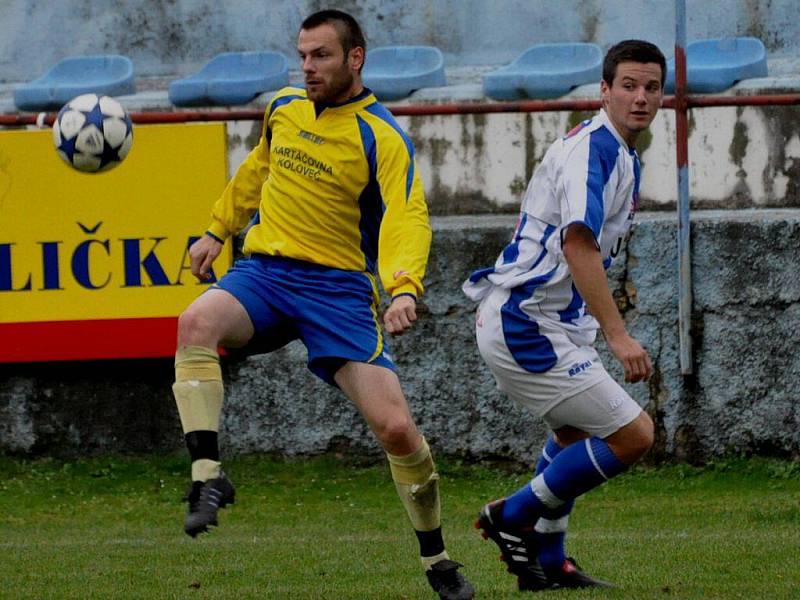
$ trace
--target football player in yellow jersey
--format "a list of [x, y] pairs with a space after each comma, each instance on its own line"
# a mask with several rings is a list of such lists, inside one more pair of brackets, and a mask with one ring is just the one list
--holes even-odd
[[267, 107], [260, 141], [240, 167], [213, 208], [209, 231], [190, 248], [192, 272], [205, 281], [225, 239], [253, 223], [244, 240], [244, 257], [179, 317], [174, 392], [192, 462], [192, 482], [184, 528], [193, 537], [217, 523], [218, 509], [234, 501], [234, 487], [221, 468], [217, 439], [223, 393], [218, 346], [272, 351], [297, 338], [307, 346], [309, 370], [330, 384], [339, 387], [355, 404], [386, 451], [394, 483], [418, 538], [422, 563], [431, 586], [444, 599], [470, 599], [475, 591], [446, 552], [441, 531], [438, 478], [428, 445], [415, 426], [385, 343], [377, 314], [377, 277], [393, 299], [383, 318], [387, 332], [400, 335], [416, 321], [416, 300], [422, 292], [431, 235], [422, 183], [415, 168], [413, 146], [391, 115], [362, 84], [360, 73], [365, 59], [365, 40], [358, 23], [347, 13], [326, 9], [303, 21], [297, 44], [307, 88], [286, 88], [277, 92]]

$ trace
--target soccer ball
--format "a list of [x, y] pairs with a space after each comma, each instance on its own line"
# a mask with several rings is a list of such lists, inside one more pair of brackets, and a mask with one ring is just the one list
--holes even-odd
[[82, 172], [94, 173], [111, 169], [120, 163], [130, 151], [133, 141], [132, 121], [122, 105], [111, 97], [89, 93], [78, 96], [66, 104], [58, 113], [52, 129], [54, 145], [62, 159], [70, 166]]

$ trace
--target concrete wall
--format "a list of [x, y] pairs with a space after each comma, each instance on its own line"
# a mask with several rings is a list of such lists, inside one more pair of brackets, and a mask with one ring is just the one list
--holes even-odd
[[[755, 210], [697, 213], [693, 221], [694, 310], [692, 320], [695, 374], [685, 379], [678, 364], [676, 229], [672, 215], [641, 214], [626, 250], [609, 273], [613, 290], [631, 333], [644, 343], [655, 363], [655, 375], [649, 383], [627, 386], [634, 398], [655, 418], [658, 440], [650, 458], [694, 461], [729, 452], [756, 452], [786, 456], [800, 454], [800, 404], [796, 383], [800, 377], [800, 279], [795, 275], [800, 259], [800, 210]], [[421, 317], [411, 333], [391, 341], [403, 383], [416, 418], [438, 453], [479, 458], [503, 456], [526, 462], [534, 459], [546, 435], [542, 423], [521, 411], [499, 392], [478, 355], [473, 336], [473, 305], [460, 293], [460, 283], [472, 269], [490, 264], [508, 240], [515, 222], [512, 216], [442, 218], [435, 221], [434, 245]], [[141, 451], [181, 447], [181, 436], [170, 388], [173, 376], [170, 361], [132, 361], [95, 364], [0, 366], [0, 452], [60, 454], [110, 450]], [[260, 451], [294, 455], [334, 450], [379, 455], [378, 447], [355, 410], [343, 396], [306, 372], [304, 347], [295, 343], [273, 354], [226, 362], [227, 399], [222, 424], [222, 443], [226, 453]], [[601, 355], [612, 374], [622, 373], [600, 342]]]
[[[592, 113], [538, 113], [534, 114], [498, 114], [411, 118], [402, 120], [417, 148], [420, 166], [433, 210], [438, 214], [458, 214], [510, 210], [515, 211], [532, 173], [553, 141]], [[690, 171], [690, 191], [694, 208], [734, 208], [800, 206], [800, 107], [697, 108], [691, 111], [689, 147]], [[675, 207], [677, 191], [674, 111], [662, 110], [647, 132], [636, 141], [642, 162], [642, 206], [648, 210], [663, 210]]]
[[[296, 33], [303, 18], [319, 8], [338, 7], [350, 12], [360, 20], [372, 46], [414, 43], [436, 45], [445, 53], [448, 66], [499, 64], [509, 62], [530, 45], [541, 42], [591, 41], [605, 48], [622, 39], [639, 36], [657, 43], [669, 56], [674, 45], [674, 3], [661, 0], [564, 0], [557, 2], [546, 0], [345, 0], [330, 2], [319, 0], [126, 0], [122, 3], [103, 0], [0, 0], [0, 83], [26, 81], [36, 77], [60, 59], [70, 55], [101, 53], [122, 53], [133, 59], [138, 76], [188, 74], [220, 51], [273, 50], [284, 52], [294, 62]], [[749, 35], [761, 37], [772, 56], [800, 55], [799, 25], [796, 0], [687, 0], [688, 39]]]

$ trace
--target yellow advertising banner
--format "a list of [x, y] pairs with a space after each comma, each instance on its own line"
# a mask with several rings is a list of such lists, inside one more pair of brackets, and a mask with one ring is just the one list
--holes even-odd
[[[224, 124], [136, 125], [132, 150], [123, 163], [110, 171], [85, 175], [63, 163], [54, 149], [50, 131], [0, 130], [0, 361], [45, 360], [168, 355], [174, 347], [175, 317], [205, 289], [189, 272], [188, 246], [207, 228], [211, 206], [226, 185], [226, 144]], [[221, 276], [232, 263], [230, 244], [214, 265], [216, 278]], [[113, 347], [94, 336], [121, 336]], [[48, 351], [26, 347], [44, 342], [52, 348]], [[173, 339], [146, 340], [147, 335], [162, 336], [169, 334]], [[136, 333], [135, 343], [127, 338]]]

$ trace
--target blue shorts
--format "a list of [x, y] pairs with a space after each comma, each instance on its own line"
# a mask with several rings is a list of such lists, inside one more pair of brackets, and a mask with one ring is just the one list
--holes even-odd
[[254, 326], [254, 336], [242, 351], [248, 354], [271, 352], [298, 338], [307, 348], [309, 370], [331, 385], [336, 386], [333, 375], [348, 361], [369, 363], [396, 370], [378, 322], [373, 281], [366, 273], [341, 270], [294, 259], [264, 255], [253, 255], [236, 262], [214, 286], [230, 293], [244, 306]]

